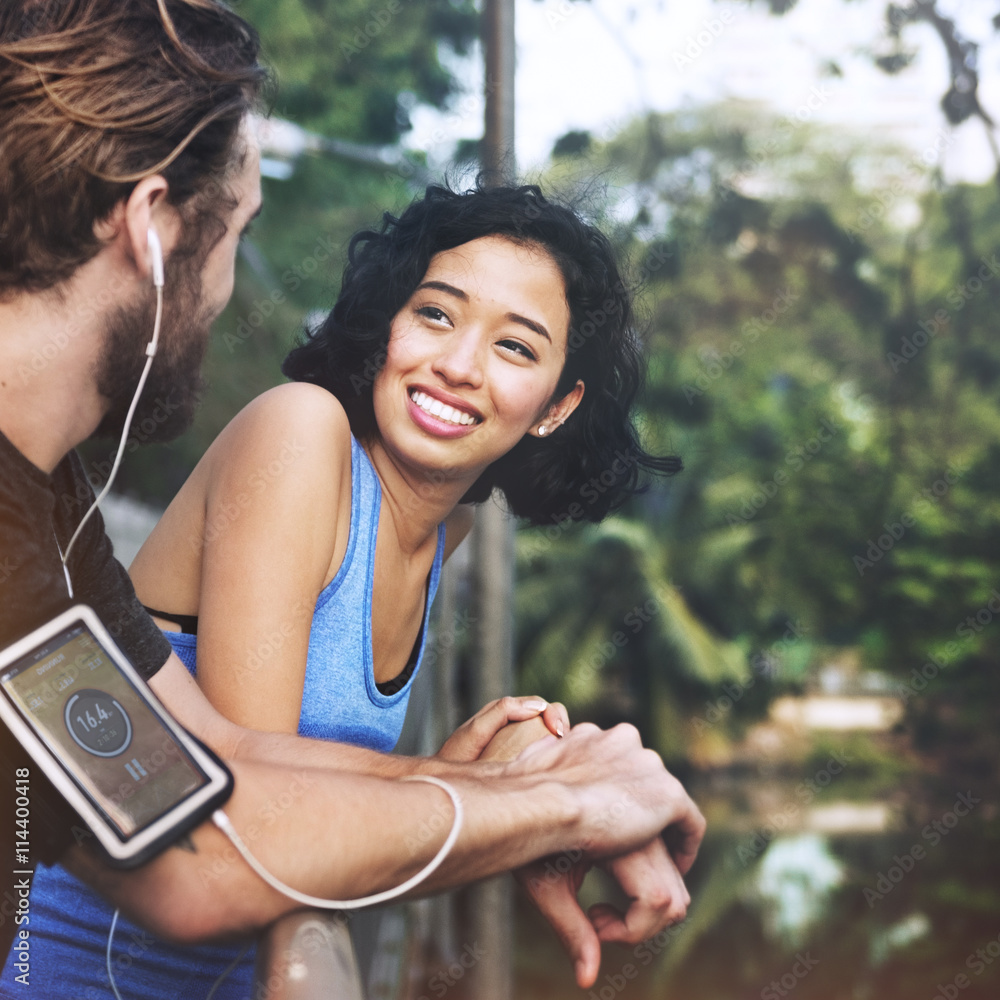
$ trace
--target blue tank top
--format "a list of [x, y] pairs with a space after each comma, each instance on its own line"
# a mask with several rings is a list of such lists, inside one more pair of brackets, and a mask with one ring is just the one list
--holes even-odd
[[[443, 556], [445, 528], [440, 524], [414, 669], [400, 690], [387, 696], [377, 689], [373, 671], [371, 614], [375, 551], [381, 504], [381, 487], [368, 456], [352, 436], [351, 470], [352, 498], [348, 545], [339, 571], [317, 599], [312, 622], [299, 727], [300, 735], [349, 743], [381, 751], [392, 750], [399, 738], [411, 688], [426, 646], [428, 615], [437, 589]], [[114, 1000], [106, 971], [105, 948], [114, 908], [61, 867], [37, 868], [31, 893], [31, 985], [26, 992], [15, 980], [10, 958], [0, 979], [0, 997], [13, 1000], [29, 993], [47, 1000]], [[156, 1000], [205, 997], [220, 974], [239, 956], [242, 946], [174, 947], [120, 917], [116, 928], [112, 958], [115, 980], [123, 997]], [[249, 948], [213, 995], [213, 1000], [247, 1000], [251, 995], [255, 948]], [[179, 657], [195, 675], [197, 636], [186, 633], [165, 632]]]
[[[352, 500], [349, 537], [345, 555], [335, 576], [317, 598], [312, 621], [298, 733], [303, 736], [349, 743], [385, 752], [392, 750], [399, 738], [413, 681], [419, 668], [427, 638], [427, 621], [439, 580], [445, 540], [445, 525], [439, 525], [436, 551], [428, 583], [427, 599], [414, 669], [404, 685], [393, 694], [382, 694], [375, 683], [371, 631], [375, 551], [381, 504], [381, 486], [363, 447], [352, 437]], [[196, 676], [197, 635], [167, 631], [166, 636], [191, 673]], [[256, 652], [266, 658], [267, 649]]]

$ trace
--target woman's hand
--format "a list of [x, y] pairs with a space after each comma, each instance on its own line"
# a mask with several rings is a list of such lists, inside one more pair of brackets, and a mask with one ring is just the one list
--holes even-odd
[[479, 759], [510, 760], [517, 756], [523, 748], [543, 736], [551, 734], [560, 737], [569, 730], [569, 720], [564, 706], [558, 703], [550, 704], [538, 697], [516, 697], [508, 696], [489, 703], [461, 726], [449, 737], [436, 756], [450, 762], [471, 762]]
[[484, 761], [496, 761], [505, 762], [515, 760], [526, 747], [541, 739], [551, 735], [551, 731], [546, 723], [544, 714], [522, 721], [509, 723], [497, 732], [484, 749], [478, 759]]

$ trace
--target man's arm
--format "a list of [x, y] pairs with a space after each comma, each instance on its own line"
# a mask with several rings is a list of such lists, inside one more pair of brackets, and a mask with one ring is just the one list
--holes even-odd
[[[435, 892], [516, 868], [543, 856], [573, 850], [592, 862], [625, 854], [647, 843], [669, 825], [678, 828], [693, 853], [705, 827], [699, 812], [654, 752], [642, 749], [634, 728], [621, 726], [605, 733], [585, 724], [511, 765], [496, 765], [498, 776], [449, 778], [462, 797], [466, 819], [459, 839], [442, 865], [415, 893]], [[224, 808], [237, 830], [265, 867], [287, 884], [316, 896], [348, 899], [392, 887], [420, 870], [440, 848], [454, 817], [448, 796], [433, 786], [241, 760], [233, 765], [237, 790]], [[174, 847], [136, 872], [109, 871], [82, 847], [74, 849], [67, 865], [139, 922], [166, 937], [188, 942], [257, 929], [300, 905], [272, 889], [250, 870], [219, 831], [206, 822], [193, 833], [193, 852]]]

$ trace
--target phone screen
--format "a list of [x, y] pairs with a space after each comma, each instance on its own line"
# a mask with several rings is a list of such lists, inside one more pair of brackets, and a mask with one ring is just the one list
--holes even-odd
[[162, 723], [89, 628], [79, 620], [0, 671], [0, 685], [34, 729], [124, 840], [208, 783], [208, 777]]

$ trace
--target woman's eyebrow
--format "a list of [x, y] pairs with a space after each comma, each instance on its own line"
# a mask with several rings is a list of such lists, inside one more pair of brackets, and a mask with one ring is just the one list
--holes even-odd
[[[462, 290], [445, 282], [436, 280], [431, 280], [421, 283], [416, 290], [429, 289], [437, 290], [451, 295], [464, 302], [469, 302], [469, 296]], [[543, 325], [535, 321], [516, 313], [510, 312], [506, 314], [506, 318], [525, 327], [543, 337], [551, 343], [551, 337]]]
[[522, 325], [543, 337], [551, 343], [551, 339], [545, 327], [539, 323], [528, 318], [515, 313], [507, 313], [506, 318], [511, 321]]
[[438, 290], [454, 296], [462, 301], [469, 302], [469, 296], [462, 290], [443, 281], [430, 280], [422, 283], [418, 286], [417, 290], [428, 289]]

